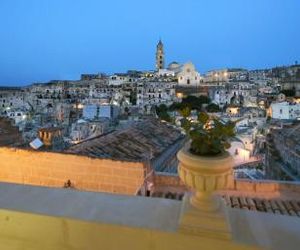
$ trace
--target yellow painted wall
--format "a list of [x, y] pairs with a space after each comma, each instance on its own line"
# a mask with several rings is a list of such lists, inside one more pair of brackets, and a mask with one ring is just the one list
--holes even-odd
[[108, 159], [95, 159], [83, 156], [48, 152], [39, 152], [26, 150], [6, 148], [0, 148], [0, 181], [25, 184], [54, 187], [63, 187], [65, 182], [70, 179], [75, 188], [81, 190], [96, 191], [125, 194], [135, 194], [143, 183], [146, 173], [143, 163], [115, 161]]
[[177, 250], [181, 249], [184, 250], [216, 250], [255, 249], [248, 246], [237, 245], [230, 241], [225, 241], [179, 233], [171, 233], [112, 225], [99, 224], [63, 218], [45, 216], [16, 212], [5, 210], [0, 210], [0, 249], [11, 250], [92, 250], [96, 249], [107, 250]]

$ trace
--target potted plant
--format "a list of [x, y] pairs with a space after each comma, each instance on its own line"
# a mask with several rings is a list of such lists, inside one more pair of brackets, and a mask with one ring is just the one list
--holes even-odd
[[232, 158], [226, 150], [231, 146], [229, 141], [235, 134], [235, 123], [231, 122], [224, 123], [218, 118], [209, 115], [201, 111], [198, 115], [197, 121], [193, 121], [189, 119], [190, 113], [190, 109], [186, 107], [179, 111], [183, 117], [181, 121], [182, 127], [184, 128], [189, 139], [188, 143], [178, 152], [177, 157], [179, 161], [178, 172], [180, 177], [184, 183], [195, 191], [195, 193], [191, 198], [192, 205], [204, 211], [213, 211], [217, 209], [218, 205], [213, 202], [212, 193], [227, 186], [232, 179], [232, 170], [233, 162]]

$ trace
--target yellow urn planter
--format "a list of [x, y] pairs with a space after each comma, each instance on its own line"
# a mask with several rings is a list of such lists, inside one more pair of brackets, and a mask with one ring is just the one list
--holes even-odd
[[189, 144], [188, 144], [177, 153], [177, 157], [179, 161], [178, 172], [181, 180], [189, 187], [196, 192], [190, 199], [192, 205], [197, 208], [205, 212], [212, 212], [218, 210], [218, 204], [214, 201], [213, 196], [213, 192], [226, 188], [232, 180], [233, 160], [229, 153], [225, 153], [221, 155], [209, 157], [195, 155], [189, 152]]

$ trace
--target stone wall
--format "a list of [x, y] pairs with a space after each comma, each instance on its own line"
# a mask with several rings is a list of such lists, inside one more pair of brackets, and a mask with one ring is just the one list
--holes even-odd
[[164, 196], [170, 193], [175, 194], [179, 194], [183, 196], [185, 192], [189, 191], [188, 187], [183, 184], [185, 183], [182, 182], [177, 174], [172, 174], [168, 173], [158, 172], [153, 175], [153, 188], [151, 191], [151, 196], [160, 197], [166, 197]]
[[300, 193], [300, 187], [299, 182], [278, 181], [264, 180], [261, 181], [257, 180], [241, 180], [239, 179], [234, 181], [234, 190], [240, 191], [257, 192], [267, 192], [265, 193], [272, 192], [283, 192]]
[[5, 148], [0, 148], [0, 181], [5, 182], [53, 187], [63, 187], [65, 183], [69, 180], [71, 181], [71, 186], [80, 190], [106, 192], [125, 194], [135, 194], [144, 182], [146, 171], [144, 164], [140, 162], [129, 162], [115, 161], [107, 159], [97, 159], [81, 156], [67, 154], [47, 152], [39, 152], [21, 149]]
[[157, 172], [153, 177], [154, 185], [157, 186], [172, 186], [181, 187], [185, 187], [184, 183], [182, 182], [177, 174], [172, 174], [160, 172]]

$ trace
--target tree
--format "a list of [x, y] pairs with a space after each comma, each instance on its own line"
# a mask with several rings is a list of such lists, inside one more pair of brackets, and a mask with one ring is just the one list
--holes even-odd
[[135, 91], [131, 91], [130, 94], [130, 98], [129, 96], [130, 102], [132, 105], [136, 105], [137, 99], [137, 95]]
[[285, 94], [284, 95], [288, 97], [292, 97], [295, 96], [296, 93], [295, 88], [291, 88], [293, 89], [281, 90], [281, 93]]
[[168, 113], [168, 107], [164, 104], [159, 105], [161, 106], [157, 106], [155, 107], [156, 113], [161, 120], [164, 120], [168, 122], [171, 122], [172, 120], [169, 114]]
[[189, 117], [191, 113], [191, 109], [188, 107], [183, 107], [179, 110], [178, 111], [183, 117], [180, 122], [181, 122], [182, 129], [183, 127], [186, 132], [188, 132], [190, 130], [191, 126], [191, 124], [189, 120], [188, 121], [188, 117]]
[[216, 112], [220, 112], [220, 108], [217, 104], [213, 103], [211, 103], [206, 107], [206, 111], [212, 113]]
[[171, 111], [174, 111], [179, 109], [181, 104], [177, 102], [173, 102], [169, 107], [170, 112]]
[[186, 106], [187, 107], [182, 107], [179, 111], [180, 114], [185, 118], [187, 118], [190, 114], [191, 113], [191, 109], [190, 108]]
[[124, 109], [125, 113], [127, 113], [128, 115], [129, 111], [129, 108], [126, 106]]
[[201, 110], [202, 106], [202, 104], [206, 104], [210, 103], [210, 101], [209, 97], [205, 96], [198, 96], [200, 97], [192, 96], [187, 96], [187, 97], [182, 99], [182, 105], [188, 106], [192, 109]]

